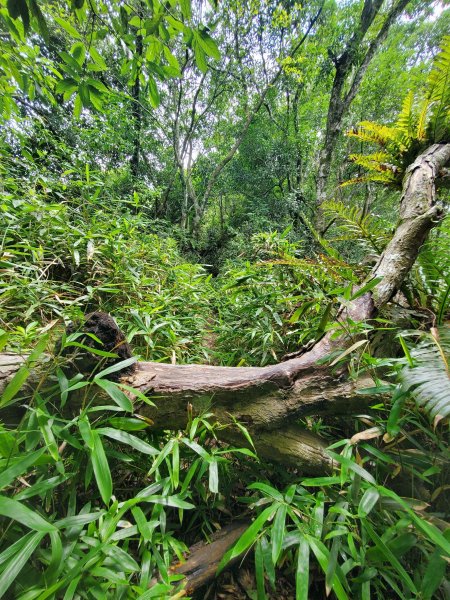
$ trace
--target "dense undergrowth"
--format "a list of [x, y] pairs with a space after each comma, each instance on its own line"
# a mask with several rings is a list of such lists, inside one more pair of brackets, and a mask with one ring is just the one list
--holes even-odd
[[[95, 309], [109, 312], [116, 318], [138, 357], [145, 360], [232, 365], [265, 365], [317, 338], [332, 325], [335, 311], [367, 268], [351, 266], [329, 243], [317, 238], [316, 250], [306, 257], [302, 243], [291, 240], [289, 231], [258, 234], [243, 249], [242, 258], [228, 263], [217, 277], [183, 258], [174, 239], [148, 232], [152, 224], [138, 206], [119, 210], [106, 200], [94, 209], [82, 195], [92, 193], [86, 186], [71, 201], [54, 201], [55, 190], [20, 193], [15, 182], [7, 182], [2, 192], [1, 286], [1, 350], [32, 353], [31, 361], [48, 352], [40, 380], [30, 389], [23, 386], [28, 372], [21, 371], [0, 399], [2, 408], [26, 407], [18, 424], [7, 411], [0, 433], [1, 475], [0, 596], [29, 600], [36, 598], [165, 598], [178, 592], [168, 566], [194, 542], [209, 537], [218, 527], [241, 515], [256, 518], [227, 558], [254, 548], [254, 574], [247, 586], [248, 597], [266, 598], [281, 577], [291, 582], [297, 598], [322, 597], [328, 589], [338, 598], [445, 598], [448, 586], [444, 575], [448, 553], [448, 453], [443, 422], [430, 426], [428, 413], [414, 408], [411, 391], [388, 374], [414, 368], [410, 338], [403, 335], [392, 358], [378, 359], [368, 342], [348, 357], [350, 374], [365, 370], [384, 372], [379, 405], [349, 422], [306, 421], [304, 426], [338, 441], [330, 449], [341, 470], [327, 477], [306, 479], [294, 469], [283, 472], [262, 463], [248, 448], [226, 447], [215, 439], [216, 424], [210, 415], [192, 416], [186, 431], [155, 433], [117, 384], [107, 381], [115, 368], [97, 372], [93, 382], [67, 374], [57, 343], [66, 324]], [[421, 313], [420, 300], [444, 322], [448, 307], [449, 271], [440, 258], [448, 251], [449, 219], [425, 248], [406, 290], [415, 295], [417, 314]], [[425, 369], [431, 356], [438, 373], [445, 372], [450, 344], [445, 330], [427, 339]], [[99, 411], [86, 391], [97, 385], [109, 394], [109, 403]], [[372, 238], [347, 223], [347, 238], [366, 245]], [[69, 397], [75, 393], [82, 397], [81, 410], [69, 412]], [[339, 238], [343, 224], [336, 213], [335, 235]], [[65, 338], [66, 347], [76, 342], [76, 334]], [[382, 322], [387, 330], [394, 328], [387, 318]]]

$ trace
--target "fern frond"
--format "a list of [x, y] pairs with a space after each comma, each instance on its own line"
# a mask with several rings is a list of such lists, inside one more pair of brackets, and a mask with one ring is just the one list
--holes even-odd
[[450, 416], [450, 369], [449, 365], [450, 351], [450, 327], [443, 327], [435, 330], [434, 335], [430, 334], [410, 352], [415, 365], [404, 367], [400, 374], [403, 389], [412, 393], [418, 405], [423, 407], [426, 412], [433, 418], [439, 416], [446, 417]]
[[396, 165], [389, 162], [392, 158], [392, 156], [385, 152], [378, 152], [370, 155], [354, 154], [350, 155], [349, 157], [352, 161], [368, 170], [383, 172], [390, 171], [395, 174], [399, 172], [399, 167]]
[[280, 265], [289, 266], [298, 269], [305, 276], [321, 283], [327, 278], [336, 283], [340, 283], [349, 279], [355, 279], [355, 268], [348, 263], [323, 254], [320, 254], [316, 260], [301, 259], [293, 257], [289, 259], [280, 259], [264, 261], [264, 263], [257, 263], [258, 266], [271, 265]]
[[450, 214], [442, 222], [438, 230], [432, 234], [421, 250], [416, 264], [417, 274], [419, 281], [419, 286], [424, 290], [425, 300], [430, 305], [437, 315], [437, 323], [441, 324], [445, 319], [450, 303], [450, 262], [448, 257], [450, 256]]
[[346, 235], [346, 239], [351, 239], [359, 241], [368, 246], [379, 255], [389, 239], [386, 228], [382, 222], [376, 219], [370, 214], [364, 215], [362, 210], [357, 207], [348, 207], [342, 201], [330, 200], [323, 203], [323, 209], [326, 215], [337, 220], [339, 230]]
[[406, 96], [403, 102], [402, 109], [399, 115], [397, 120], [396, 125], [397, 130], [401, 133], [403, 138], [405, 142], [412, 139], [414, 137], [416, 126], [415, 128], [414, 105], [414, 94], [411, 90]]
[[416, 137], [419, 141], [423, 141], [427, 139], [427, 128], [429, 119], [429, 115], [432, 105], [432, 101], [427, 97], [422, 100], [418, 116], [417, 124]]
[[428, 131], [431, 140], [437, 143], [450, 134], [450, 36], [445, 36], [441, 46], [441, 50], [434, 60], [432, 69], [428, 77], [427, 84], [427, 97], [432, 104], [432, 108]]
[[372, 175], [367, 175], [363, 176], [359, 176], [345, 181], [339, 184], [339, 187], [345, 187], [350, 185], [354, 185], [359, 183], [363, 183], [372, 181]]
[[362, 141], [371, 142], [384, 147], [390, 142], [397, 140], [397, 134], [394, 128], [367, 121], [364, 121], [360, 123], [358, 128], [348, 131], [346, 136], [356, 137]]

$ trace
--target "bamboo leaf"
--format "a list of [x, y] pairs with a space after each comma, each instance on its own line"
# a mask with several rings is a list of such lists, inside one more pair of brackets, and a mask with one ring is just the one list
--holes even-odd
[[218, 575], [229, 562], [247, 550], [250, 546], [254, 544], [257, 538], [257, 535], [268, 519], [272, 517], [279, 505], [276, 503], [268, 507], [258, 516], [252, 524], [242, 535], [236, 543], [224, 556], [220, 562], [217, 572]]
[[24, 568], [32, 554], [36, 549], [45, 535], [41, 530], [33, 534], [30, 534], [21, 539], [19, 546], [14, 545], [17, 551], [1, 571], [0, 582], [0, 598], [3, 597], [11, 585], [16, 579], [23, 568]]
[[105, 452], [101, 440], [99, 433], [95, 430], [92, 431], [93, 446], [91, 453], [91, 457], [94, 474], [102, 499], [105, 504], [108, 504], [111, 498], [112, 492], [112, 478]]
[[4, 496], [0, 496], [0, 515], [7, 517], [21, 523], [27, 527], [36, 531], [47, 533], [54, 531], [56, 531], [56, 527], [43, 518], [38, 512], [32, 510], [20, 502]]

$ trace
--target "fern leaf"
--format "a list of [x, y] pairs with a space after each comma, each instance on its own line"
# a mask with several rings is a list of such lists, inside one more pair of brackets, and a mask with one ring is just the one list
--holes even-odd
[[450, 132], [450, 36], [445, 36], [442, 43], [441, 50], [434, 60], [432, 69], [428, 77], [427, 84], [428, 90], [427, 97], [432, 104], [432, 109], [428, 131], [432, 141], [438, 142], [445, 138]]
[[423, 141], [427, 139], [427, 128], [429, 117], [429, 115], [432, 104], [429, 98], [423, 98], [419, 112], [417, 123], [416, 137], [419, 141]]
[[410, 91], [405, 98], [403, 102], [402, 109], [398, 117], [396, 124], [396, 128], [403, 134], [403, 138], [406, 142], [410, 140], [414, 137], [415, 125], [415, 121], [413, 109], [414, 107], [414, 95], [412, 91]]
[[361, 140], [374, 143], [383, 147], [387, 145], [390, 142], [396, 140], [397, 136], [395, 128], [390, 127], [367, 121], [362, 121], [357, 129], [350, 130], [347, 135], [351, 137], [356, 137]]
[[388, 241], [387, 230], [382, 222], [374, 219], [372, 215], [364, 215], [362, 210], [357, 207], [350, 208], [340, 201], [331, 200], [323, 203], [323, 210], [328, 217], [336, 219], [338, 224], [338, 231], [346, 235], [346, 239], [352, 239], [361, 242], [364, 246], [369, 248], [379, 254]]

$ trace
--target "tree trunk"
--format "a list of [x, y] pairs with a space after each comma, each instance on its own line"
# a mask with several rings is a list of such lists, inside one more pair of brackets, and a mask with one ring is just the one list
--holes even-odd
[[[317, 213], [317, 226], [319, 231], [323, 231], [324, 227], [321, 210], [321, 206], [326, 198], [327, 186], [331, 170], [331, 163], [333, 155], [342, 127], [343, 119], [348, 112], [352, 102], [358, 91], [364, 75], [370, 63], [381, 44], [386, 38], [390, 28], [410, 0], [398, 0], [390, 10], [378, 34], [370, 44], [362, 60], [359, 59], [361, 42], [363, 42], [370, 27], [373, 23], [381, 8], [383, 0], [365, 0], [359, 23], [345, 50], [340, 57], [331, 56], [336, 70], [331, 93], [326, 125], [325, 140], [319, 156], [318, 174], [316, 191]], [[353, 77], [348, 91], [346, 91], [346, 83], [352, 73]]]
[[[224, 427], [216, 431], [223, 439], [244, 445], [245, 440], [234, 423], [238, 421], [248, 429], [261, 456], [270, 460], [301, 468], [305, 472], [323, 472], [330, 468], [331, 462], [325, 452], [325, 443], [316, 436], [295, 424], [296, 419], [309, 415], [349, 414], [360, 411], [379, 398], [359, 392], [375, 385], [367, 373], [356, 380], [348, 379], [342, 369], [336, 372], [326, 365], [316, 363], [334, 351], [343, 350], [355, 341], [345, 333], [337, 339], [330, 330], [311, 350], [299, 357], [267, 367], [224, 367], [193, 365], [173, 365], [147, 362], [137, 363], [134, 372], [120, 379], [151, 399], [155, 406], [135, 401], [135, 412], [152, 419], [156, 428], [184, 428], [192, 414], [211, 413]], [[450, 144], [435, 144], [422, 153], [408, 169], [405, 176], [401, 201], [399, 224], [390, 242], [372, 271], [371, 277], [382, 277], [371, 293], [366, 293], [340, 309], [336, 320], [343, 322], [348, 318], [355, 322], [362, 322], [373, 318], [379, 308], [388, 302], [400, 287], [414, 262], [426, 237], [442, 216], [442, 210], [436, 202], [436, 182], [446, 164], [450, 162]], [[25, 359], [5, 354], [0, 356], [0, 394]], [[71, 406], [77, 410], [76, 400], [71, 398]]]
[[[140, 75], [141, 69], [138, 65], [136, 72], [136, 76], [131, 95], [133, 99], [132, 107], [133, 129], [133, 153], [130, 162], [131, 172], [133, 179], [133, 183], [137, 180], [139, 172], [139, 162], [141, 147], [141, 142], [140, 142], [142, 126], [142, 108], [140, 102]], [[143, 45], [142, 35], [136, 35], [136, 55], [138, 59], [142, 59]]]

